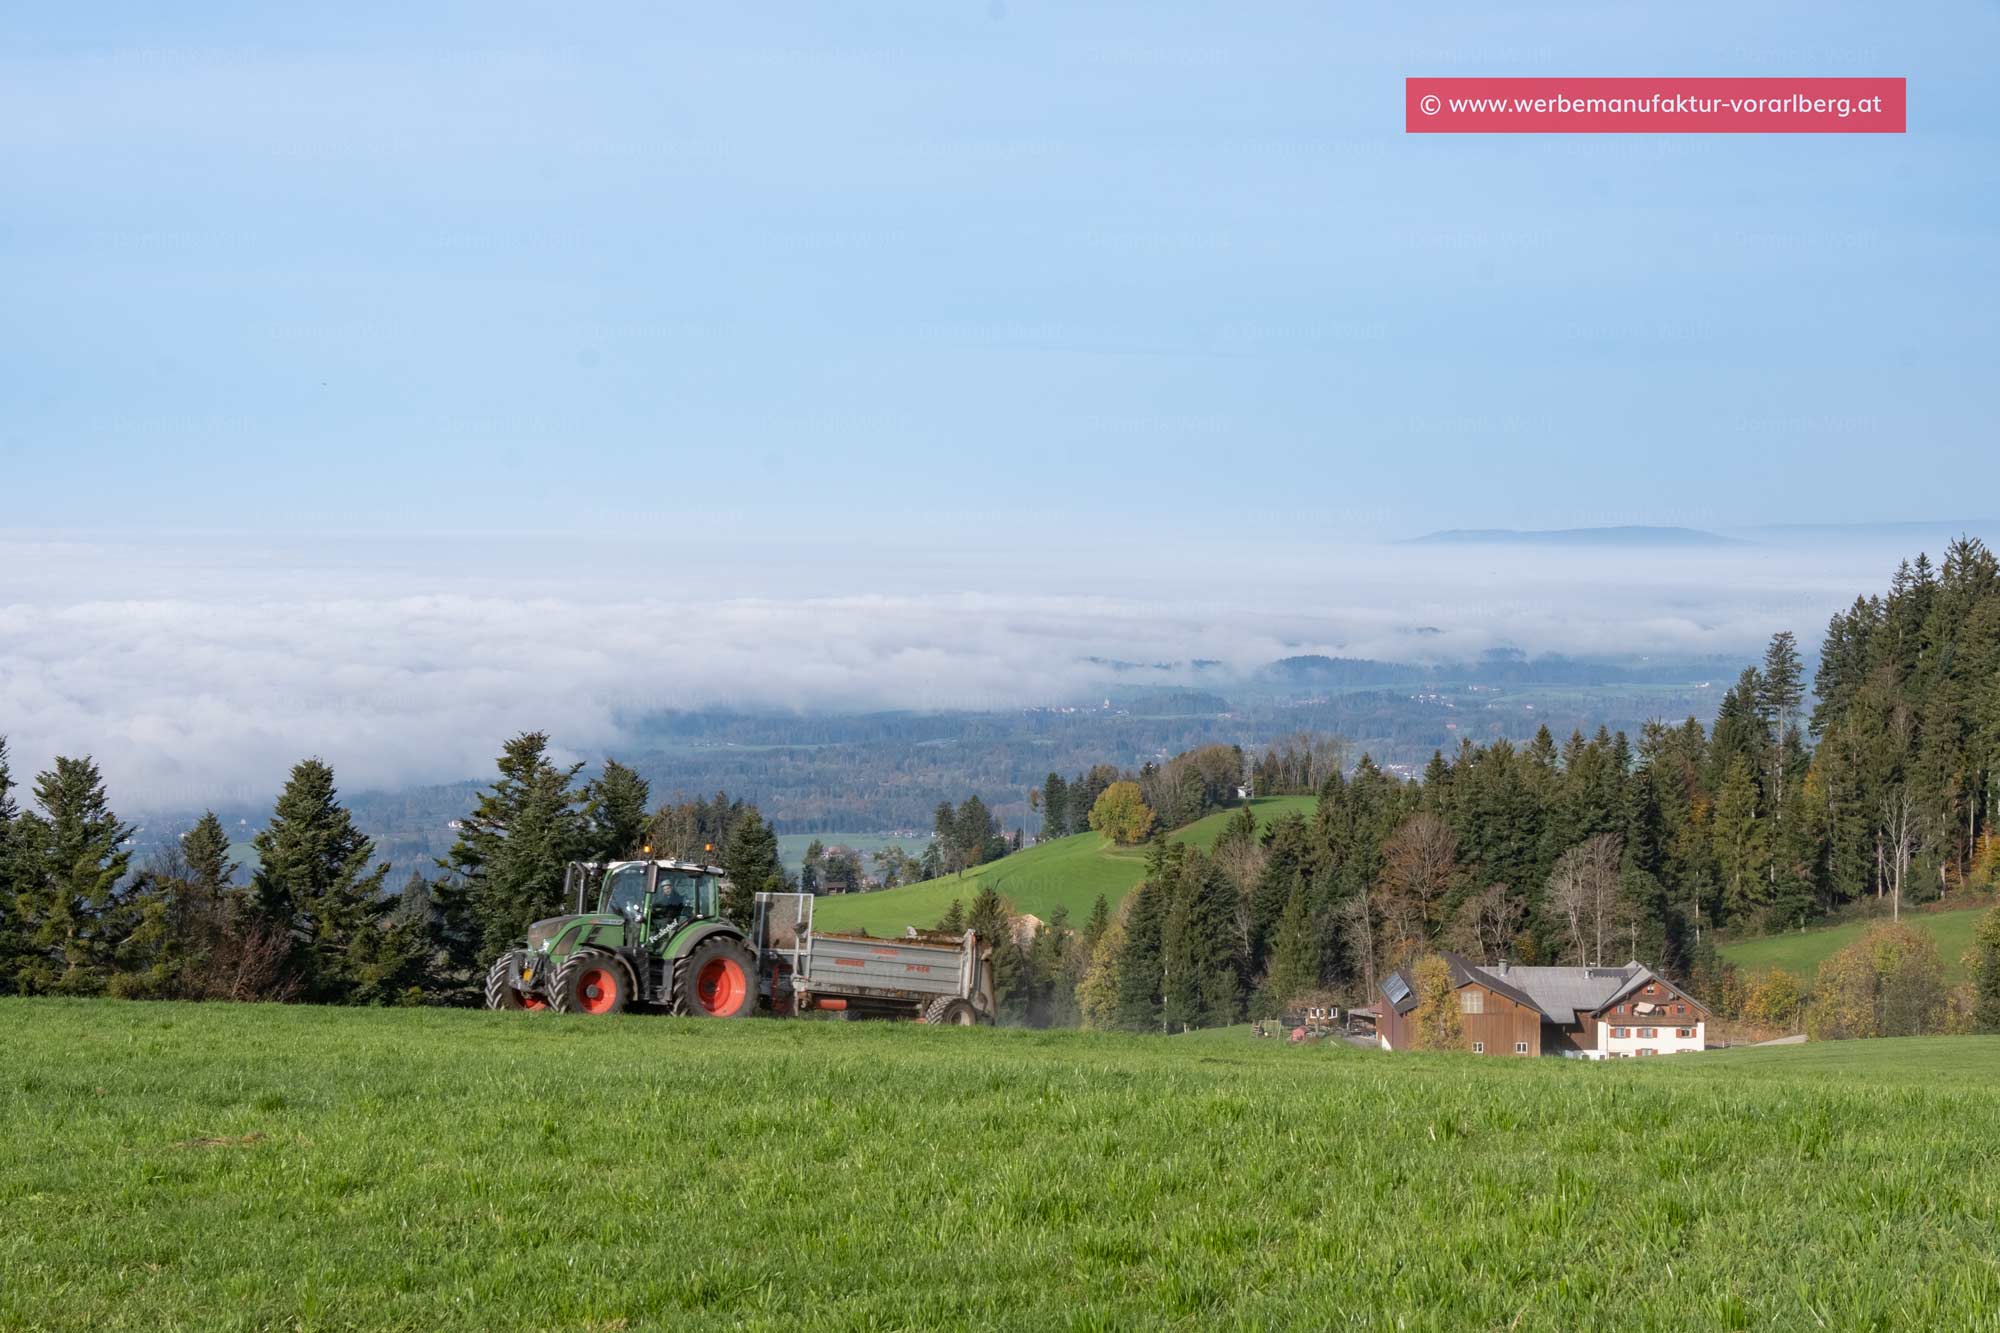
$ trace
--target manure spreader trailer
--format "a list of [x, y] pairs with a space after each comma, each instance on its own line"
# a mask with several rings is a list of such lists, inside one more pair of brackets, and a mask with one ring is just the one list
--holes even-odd
[[758, 893], [749, 933], [720, 912], [724, 871], [713, 865], [650, 859], [606, 863], [573, 863], [567, 868], [564, 897], [574, 899], [575, 912], [534, 922], [523, 945], [500, 955], [488, 971], [484, 988], [489, 1009], [603, 1014], [631, 1010], [714, 1018], [744, 1017], [762, 1011], [784, 1015], [825, 1012], [848, 1018], [896, 1018], [958, 1026], [992, 1023], [995, 1011], [990, 944], [971, 931], [958, 935], [910, 930], [902, 938], [813, 931], [811, 894]]

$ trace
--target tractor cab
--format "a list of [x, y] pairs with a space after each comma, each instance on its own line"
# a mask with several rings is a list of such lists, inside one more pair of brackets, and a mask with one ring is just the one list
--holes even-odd
[[689, 922], [720, 916], [719, 897], [722, 872], [719, 868], [672, 861], [647, 860], [610, 863], [602, 872], [598, 908], [600, 914], [617, 917], [627, 926], [627, 946], [640, 947], [665, 937]]

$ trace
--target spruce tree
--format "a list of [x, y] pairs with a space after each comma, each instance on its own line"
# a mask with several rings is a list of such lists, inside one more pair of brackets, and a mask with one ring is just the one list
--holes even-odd
[[238, 866], [228, 860], [229, 841], [217, 816], [206, 811], [195, 827], [157, 855], [136, 881], [132, 897], [137, 921], [120, 954], [121, 974], [112, 982], [113, 993], [130, 998], [201, 998], [210, 991], [212, 961], [229, 928], [234, 907], [229, 889]]
[[380, 892], [389, 867], [385, 861], [371, 866], [375, 846], [354, 824], [351, 813], [338, 802], [333, 769], [316, 757], [296, 764], [276, 802], [271, 822], [252, 839], [260, 862], [253, 880], [253, 900], [263, 917], [288, 929], [293, 939], [290, 964], [302, 998], [329, 1003], [380, 1001], [400, 994], [416, 961], [390, 947], [408, 942], [389, 938], [381, 926], [394, 904]]
[[1059, 772], [1051, 772], [1046, 776], [1042, 789], [1043, 819], [1042, 836], [1044, 840], [1059, 838], [1068, 835], [1070, 822], [1068, 784]]
[[939, 932], [955, 935], [963, 935], [966, 929], [966, 915], [962, 898], [954, 897], [944, 915], [940, 919], [936, 928]]
[[990, 947], [995, 996], [1003, 1015], [1019, 1021], [1027, 996], [1024, 953], [1014, 942], [1007, 908], [991, 884], [984, 883], [975, 896], [966, 915], [966, 927], [975, 932], [980, 942]]
[[601, 862], [637, 857], [644, 841], [650, 818], [650, 786], [636, 771], [614, 760], [607, 760], [602, 774], [586, 786], [585, 793], [591, 832], [591, 858]]
[[20, 947], [17, 908], [15, 897], [15, 846], [19, 811], [12, 794], [14, 783], [10, 770], [6, 737], [0, 734], [0, 996], [15, 989]]
[[16, 987], [22, 992], [85, 995], [103, 993], [115, 972], [117, 957], [136, 915], [121, 887], [132, 857], [124, 845], [134, 831], [111, 812], [100, 773], [90, 759], [57, 758], [53, 768], [38, 775], [34, 794], [39, 808], [12, 821], [17, 949]]
[[1167, 889], [1151, 878], [1133, 891], [1127, 912], [1121, 944], [1112, 972], [1114, 988], [1111, 1007], [1111, 1024], [1119, 1029], [1136, 1032], [1161, 1031], [1162, 1022], [1162, 938], [1165, 922]]
[[1187, 856], [1162, 926], [1163, 1017], [1168, 1026], [1192, 1029], [1225, 1025], [1241, 1018], [1245, 956], [1238, 924], [1236, 890], [1213, 858], [1196, 853]]
[[1092, 909], [1081, 934], [1080, 943], [1087, 952], [1094, 952], [1110, 925], [1111, 915], [1107, 897], [1101, 893], [1095, 897]]
[[722, 902], [723, 915], [747, 930], [752, 923], [756, 894], [785, 892], [786, 880], [779, 856], [777, 836], [753, 806], [735, 826], [724, 861], [727, 883]]
[[1270, 969], [1265, 989], [1271, 1001], [1281, 1007], [1317, 988], [1320, 983], [1321, 956], [1319, 934], [1311, 916], [1308, 895], [1302, 880], [1295, 883], [1278, 925]]
[[455, 968], [468, 973], [481, 972], [486, 963], [520, 941], [530, 923], [566, 911], [562, 893], [567, 863], [586, 858], [594, 836], [583, 809], [585, 797], [572, 785], [581, 765], [558, 766], [549, 758], [547, 734], [531, 731], [508, 740], [498, 761], [499, 778], [478, 800], [476, 810], [462, 818], [459, 835], [443, 867], [456, 873], [454, 882], [438, 889]]

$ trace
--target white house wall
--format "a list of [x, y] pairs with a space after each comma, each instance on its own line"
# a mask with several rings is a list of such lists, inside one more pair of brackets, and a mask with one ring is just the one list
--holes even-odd
[[[1662, 1025], [1633, 1023], [1617, 1024], [1599, 1020], [1597, 1053], [1604, 1057], [1620, 1057], [1637, 1056], [1642, 1049], [1660, 1055], [1704, 1050], [1705, 1046], [1705, 1024], [1699, 1020], [1692, 1024]], [[1623, 1037], [1612, 1036], [1613, 1032], [1622, 1030], [1632, 1035]], [[1658, 1034], [1651, 1037], [1638, 1036], [1642, 1030]], [[1691, 1032], [1692, 1036], [1682, 1037], [1677, 1034], [1683, 1030]]]

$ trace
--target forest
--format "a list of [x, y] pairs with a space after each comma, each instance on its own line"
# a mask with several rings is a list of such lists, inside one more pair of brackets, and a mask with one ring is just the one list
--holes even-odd
[[[1287, 736], [1248, 761], [1236, 746], [1203, 744], [1165, 761], [1049, 774], [1028, 795], [1050, 837], [1101, 827], [1094, 815], [1114, 787], [1147, 844], [1147, 877], [1125, 902], [1014, 942], [1006, 905], [988, 888], [941, 924], [973, 924], [998, 941], [1003, 1010], [1012, 1022], [1160, 1030], [1215, 1026], [1316, 994], [1359, 1001], [1384, 971], [1447, 946], [1489, 961], [1615, 963], [1634, 956], [1712, 996], [1738, 989], [1714, 951], [1717, 933], [1780, 930], [1865, 906], [1894, 917], [1920, 902], [1981, 902], [2000, 873], [1995, 765], [2000, 756], [2000, 568], [1981, 542], [1960, 539], [1936, 566], [1921, 555], [1830, 621], [1809, 683], [1794, 634], [1781, 631], [1723, 694], [1712, 723], [1648, 721], [1637, 730], [1463, 742], [1408, 779], [1323, 734]], [[244, 877], [213, 814], [140, 864], [93, 761], [63, 756], [21, 788], [0, 739], [0, 993], [447, 1004], [473, 1002], [480, 965], [557, 907], [565, 862], [635, 853], [713, 857], [729, 871], [737, 914], [756, 891], [789, 887], [770, 823], [752, 803], [725, 794], [654, 804], [648, 780], [615, 760], [591, 777], [553, 759], [546, 734], [511, 739], [441, 857], [396, 885], [320, 759], [299, 762], [254, 841], [257, 865]], [[935, 839], [900, 875], [949, 874], [1014, 847], [978, 795], [934, 809]], [[1315, 794], [1318, 807], [1260, 831], [1247, 809], [1208, 852], [1158, 836], [1233, 800], [1246, 772], [1258, 795]], [[1981, 957], [1975, 985], [2000, 990], [2000, 967]]]

